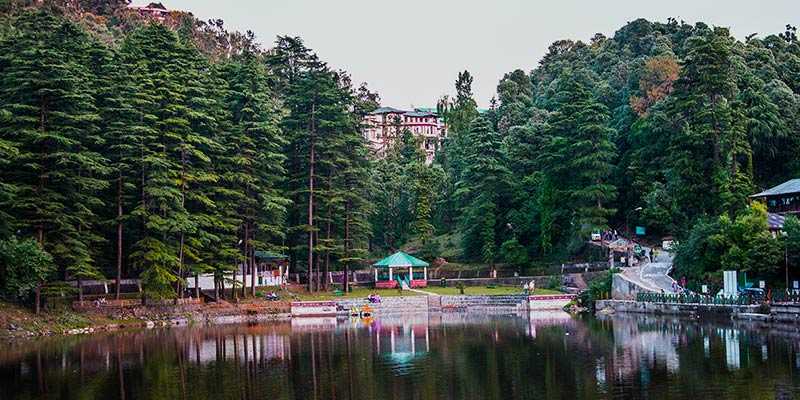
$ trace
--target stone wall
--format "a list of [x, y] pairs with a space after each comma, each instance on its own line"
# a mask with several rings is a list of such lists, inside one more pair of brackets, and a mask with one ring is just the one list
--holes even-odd
[[397, 297], [381, 297], [381, 303], [370, 303], [365, 299], [343, 299], [337, 300], [339, 307], [345, 310], [349, 310], [354, 307], [359, 308], [365, 305], [369, 305], [377, 313], [408, 312], [428, 312], [428, 300], [430, 296], [399, 296]]
[[650, 292], [631, 281], [621, 274], [618, 273], [613, 275], [612, 280], [611, 298], [618, 300], [634, 300], [639, 292]]
[[659, 303], [641, 302], [626, 300], [598, 300], [596, 304], [596, 309], [600, 312], [607, 313], [611, 312], [620, 313], [643, 313], [669, 315], [678, 315], [693, 316], [697, 315], [714, 316], [721, 316], [728, 317], [734, 314], [747, 313], [754, 313], [758, 310], [759, 306], [755, 305], [726, 305], [704, 304]]
[[[542, 276], [512, 277], [484, 278], [449, 278], [445, 281], [447, 287], [455, 287], [458, 282], [463, 282], [465, 286], [485, 286], [489, 285], [506, 286], [513, 286], [521, 288], [524, 284], [533, 280], [539, 288], [545, 287], [550, 284], [552, 278], [560, 278], [560, 275], [544, 275]], [[605, 273], [604, 271], [591, 271], [580, 273], [563, 275], [563, 276], [576, 278], [579, 277], [581, 281], [588, 282]], [[441, 279], [428, 279], [428, 287], [441, 287]]]

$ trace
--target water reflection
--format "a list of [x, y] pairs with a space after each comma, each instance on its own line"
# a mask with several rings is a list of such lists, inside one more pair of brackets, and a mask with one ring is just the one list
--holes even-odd
[[128, 332], [84, 337], [53, 339], [0, 345], [0, 399], [68, 399], [91, 398], [116, 399], [396, 399], [659, 398], [690, 399], [708, 397], [719, 399], [762, 398], [792, 398], [800, 395], [797, 373], [800, 368], [797, 334], [753, 330], [725, 323], [689, 321], [674, 318], [620, 315], [603, 319], [575, 319], [561, 312], [506, 315], [450, 313], [434, 314], [423, 313], [367, 319], [304, 319], [255, 325], [238, 325]]

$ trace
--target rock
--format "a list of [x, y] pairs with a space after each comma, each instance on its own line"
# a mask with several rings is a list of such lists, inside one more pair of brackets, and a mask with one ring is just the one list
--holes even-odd
[[613, 315], [615, 312], [616, 311], [612, 308], [608, 307], [597, 311], [596, 314], [599, 315]]

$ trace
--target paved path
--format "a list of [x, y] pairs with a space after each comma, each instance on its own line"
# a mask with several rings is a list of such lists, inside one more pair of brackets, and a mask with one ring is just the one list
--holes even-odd
[[438, 296], [440, 295], [435, 293], [416, 289], [409, 288], [403, 290], [408, 290], [414, 292], [430, 296]]
[[646, 283], [650, 286], [666, 293], [676, 293], [673, 284], [677, 282], [668, 275], [672, 268], [673, 264], [672, 259], [672, 255], [666, 252], [661, 252], [654, 262], [647, 263], [641, 266], [639, 273], [640, 280]]
[[[622, 273], [627, 279], [635, 283], [648, 291], [654, 292], [675, 293], [673, 286], [674, 280], [668, 275], [672, 268], [672, 255], [662, 250], [653, 262], [645, 262], [639, 266], [627, 268], [623, 268]], [[653, 250], [644, 246], [645, 250], [648, 254]]]

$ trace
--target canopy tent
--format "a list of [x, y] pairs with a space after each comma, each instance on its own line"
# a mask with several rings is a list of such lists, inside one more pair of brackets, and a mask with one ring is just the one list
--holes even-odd
[[[427, 271], [428, 263], [401, 251], [397, 252], [373, 264], [375, 272], [375, 277], [376, 287], [381, 288], [394, 288], [398, 286], [411, 288], [427, 286]], [[419, 269], [415, 278], [414, 271], [414, 267], [422, 268], [422, 273], [419, 277]], [[388, 270], [388, 274], [384, 273], [379, 273], [379, 270]], [[396, 273], [395, 274], [395, 270], [400, 270]]]

